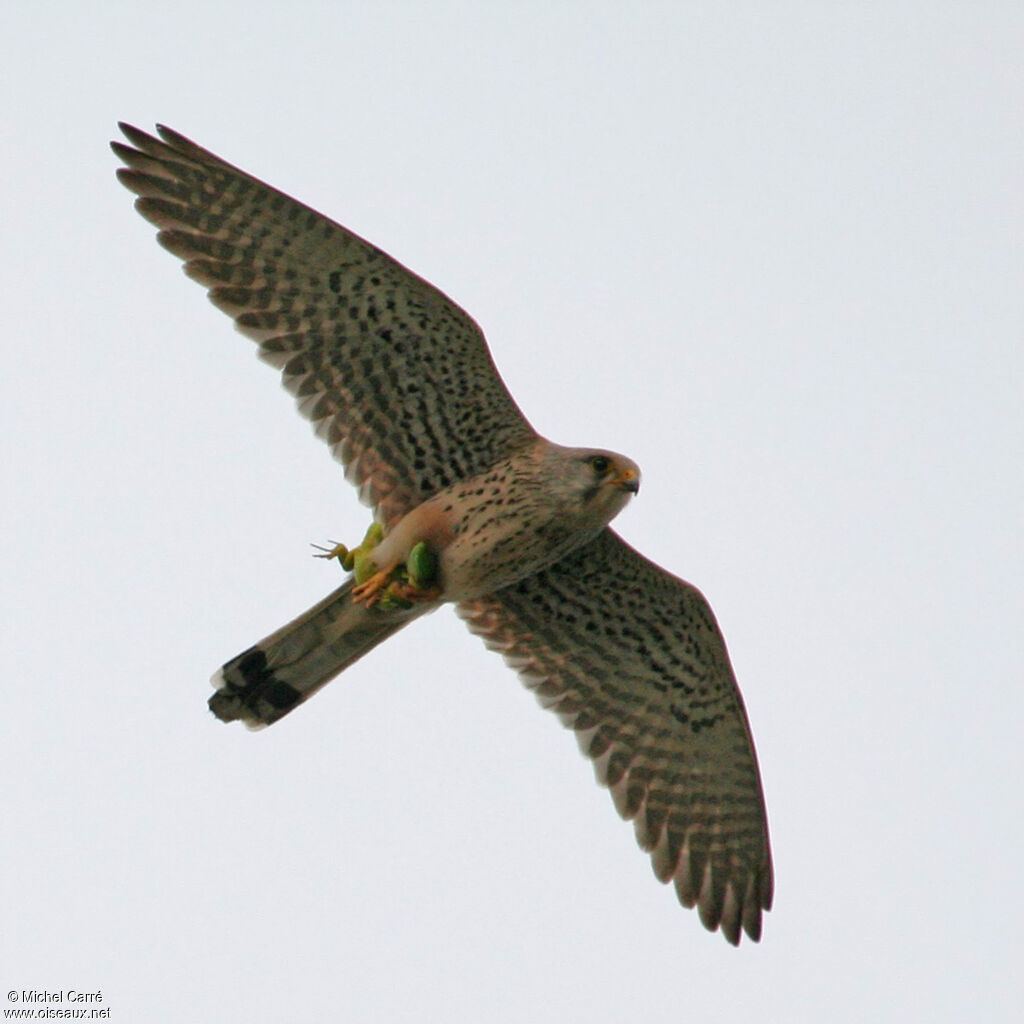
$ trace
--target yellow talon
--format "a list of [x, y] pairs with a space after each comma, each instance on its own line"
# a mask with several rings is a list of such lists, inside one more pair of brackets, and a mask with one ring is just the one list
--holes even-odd
[[352, 598], [355, 603], [364, 602], [367, 607], [372, 607], [382, 598], [382, 593], [389, 585], [396, 566], [390, 566], [372, 573], [364, 580], [360, 580], [358, 568], [356, 574], [357, 586], [353, 587]]

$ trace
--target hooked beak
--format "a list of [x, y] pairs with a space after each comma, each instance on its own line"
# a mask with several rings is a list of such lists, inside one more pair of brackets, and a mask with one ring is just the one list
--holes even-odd
[[640, 482], [638, 473], [634, 470], [630, 468], [625, 468], [618, 473], [613, 479], [615, 486], [634, 495], [638, 493]]

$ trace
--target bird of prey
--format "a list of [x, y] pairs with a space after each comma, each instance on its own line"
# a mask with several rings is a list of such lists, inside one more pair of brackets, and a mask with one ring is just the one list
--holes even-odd
[[210, 707], [219, 718], [256, 727], [274, 723], [378, 644], [421, 615], [447, 602], [521, 677], [526, 686], [572, 730], [652, 861], [657, 879], [673, 882], [681, 904], [697, 908], [704, 925], [737, 945], [743, 932], [756, 941], [774, 890], [765, 809], [750, 729], [720, 631], [701, 592], [645, 559], [607, 526], [640, 486], [639, 469], [616, 452], [558, 446], [535, 433], [502, 382], [480, 329], [469, 315], [433, 286], [348, 230], [161, 125], [158, 138], [121, 123], [128, 144], [114, 142], [121, 182], [137, 195], [136, 210], [159, 229], [158, 239], [272, 364], [375, 515], [376, 532], [354, 552], [332, 550], [357, 572], [313, 608], [231, 660], [216, 673]]

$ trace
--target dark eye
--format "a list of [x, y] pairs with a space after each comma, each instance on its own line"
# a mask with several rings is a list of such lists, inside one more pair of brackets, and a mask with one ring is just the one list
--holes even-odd
[[607, 473], [610, 467], [610, 461], [607, 457], [601, 456], [595, 456], [590, 459], [590, 463], [595, 473], [602, 476]]

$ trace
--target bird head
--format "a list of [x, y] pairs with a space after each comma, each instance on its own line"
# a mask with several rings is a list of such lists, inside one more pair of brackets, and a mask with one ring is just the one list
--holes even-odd
[[606, 525], [622, 510], [632, 496], [638, 492], [640, 483], [640, 469], [631, 459], [619, 454], [599, 449], [561, 449], [561, 482], [583, 519], [595, 524]]

